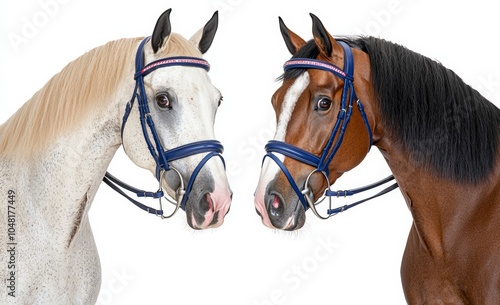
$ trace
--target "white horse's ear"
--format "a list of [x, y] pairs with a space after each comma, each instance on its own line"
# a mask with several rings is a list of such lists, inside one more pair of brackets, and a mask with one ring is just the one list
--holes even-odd
[[171, 28], [170, 17], [171, 9], [166, 10], [159, 18], [154, 29], [153, 34], [151, 39], [151, 43], [154, 53], [155, 53], [161, 48], [168, 37], [171, 33]]
[[194, 43], [198, 48], [202, 54], [206, 53], [210, 47], [212, 43], [218, 27], [218, 10], [213, 15], [211, 19], [207, 22], [205, 26], [193, 35], [189, 40]]

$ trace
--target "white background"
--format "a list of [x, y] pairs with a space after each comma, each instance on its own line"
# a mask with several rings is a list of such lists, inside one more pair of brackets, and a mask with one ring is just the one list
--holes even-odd
[[[399, 269], [411, 218], [402, 197], [398, 191], [325, 221], [317, 220], [309, 211], [306, 226], [298, 232], [289, 233], [273, 231], [263, 226], [254, 209], [253, 194], [257, 183], [264, 144], [273, 136], [274, 116], [269, 99], [279, 84], [273, 80], [281, 74], [281, 65], [290, 57], [279, 33], [278, 16], [282, 16], [289, 28], [307, 40], [312, 38], [309, 11], [317, 14], [333, 35], [369, 34], [391, 40], [439, 61], [453, 70], [490, 100], [499, 105], [500, 79], [498, 52], [498, 11], [493, 1], [378, 0], [350, 1], [253, 1], [247, 0], [169, 1], [26, 0], [22, 1], [2, 1], [0, 5], [0, 123], [5, 120], [65, 65], [88, 50], [115, 39], [150, 35], [158, 17], [165, 9], [172, 8], [172, 29], [188, 38], [208, 21], [214, 11], [219, 9], [221, 18], [215, 41], [206, 56], [212, 66], [210, 77], [225, 96], [216, 120], [216, 134], [224, 145], [229, 178], [234, 194], [231, 210], [223, 226], [215, 230], [195, 232], [187, 226], [184, 213], [180, 212], [172, 220], [162, 221], [141, 211], [104, 186], [99, 191], [89, 213], [101, 259], [103, 280], [98, 304], [219, 304], [223, 305], [320, 304], [400, 304], [405, 303], [400, 282]], [[338, 181], [337, 188], [351, 188], [383, 178], [390, 172], [377, 149], [373, 149], [361, 166]], [[151, 175], [135, 167], [120, 149], [111, 165], [110, 171], [138, 187], [155, 189], [156, 183]], [[21, 44], [12, 43], [12, 36], [21, 35], [27, 22], [36, 23], [36, 31]], [[44, 11], [44, 3], [52, 3], [51, 11]]]

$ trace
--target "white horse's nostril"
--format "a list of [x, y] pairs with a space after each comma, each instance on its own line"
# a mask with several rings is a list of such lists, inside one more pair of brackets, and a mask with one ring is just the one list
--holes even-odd
[[214, 208], [214, 206], [212, 198], [210, 194], [210, 193], [207, 192], [201, 199], [199, 203], [200, 212], [209, 212], [209, 211], [213, 212]]

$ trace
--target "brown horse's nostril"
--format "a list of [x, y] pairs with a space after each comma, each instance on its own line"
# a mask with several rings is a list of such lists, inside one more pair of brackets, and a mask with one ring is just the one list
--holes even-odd
[[280, 196], [276, 194], [274, 194], [270, 196], [268, 208], [269, 214], [270, 217], [274, 218], [278, 218], [282, 217], [283, 213], [284, 213], [285, 209], [284, 203]]

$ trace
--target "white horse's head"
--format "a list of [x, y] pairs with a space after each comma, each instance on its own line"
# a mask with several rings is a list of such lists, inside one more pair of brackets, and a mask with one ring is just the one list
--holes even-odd
[[[143, 77], [144, 87], [151, 119], [154, 123], [158, 138], [165, 152], [188, 144], [215, 139], [214, 124], [217, 109], [222, 101], [222, 94], [211, 82], [206, 70], [196, 66], [174, 65], [156, 69]], [[227, 179], [222, 158], [216, 157], [208, 160], [195, 177], [192, 189], [189, 193], [185, 205], [188, 223], [194, 230], [220, 226], [230, 206], [232, 194]], [[171, 32], [170, 19], [170, 9], [160, 16], [150, 40], [144, 46], [144, 64], [146, 65], [157, 60], [180, 56], [187, 56], [191, 58], [200, 58], [210, 47], [216, 32], [218, 23], [218, 16], [216, 12], [208, 23], [189, 40]], [[132, 108], [122, 135], [124, 148], [130, 159], [137, 165], [149, 170], [159, 178], [157, 163], [146, 142], [137, 103]], [[161, 173], [159, 179], [170, 197], [179, 198], [177, 193], [182, 184], [187, 184], [193, 173], [207, 153], [202, 152], [168, 162], [169, 169]], [[153, 146], [157, 149], [152, 131], [148, 127], [146, 132]]]

